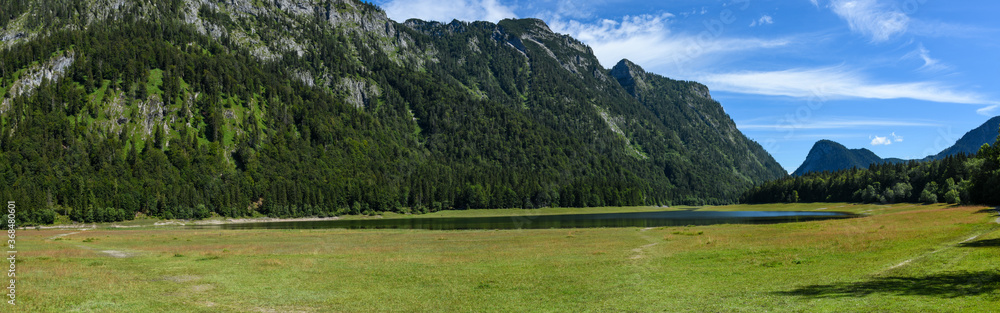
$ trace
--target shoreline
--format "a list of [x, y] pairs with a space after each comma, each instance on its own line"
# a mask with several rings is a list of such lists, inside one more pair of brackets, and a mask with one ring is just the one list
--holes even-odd
[[82, 229], [113, 228], [117, 229], [124, 228], [155, 227], [166, 226], [210, 225], [242, 224], [253, 223], [289, 222], [310, 221], [323, 221], [338, 220], [342, 217], [314, 217], [292, 218], [280, 218], [263, 217], [259, 218], [236, 218], [203, 220], [158, 220], [150, 224], [136, 225], [121, 225], [114, 223], [96, 224], [98, 223], [80, 223], [63, 225], [35, 226], [20, 229], [36, 229], [43, 230], [66, 229]]
[[[192, 221], [187, 224], [194, 225], [213, 225], [234, 224], [257, 223], [284, 222], [316, 221], [323, 221], [338, 220], [342, 218], [338, 216], [332, 217], [314, 217], [292, 218], [272, 218], [268, 217], [258, 218], [241, 218], [221, 220], [198, 220]], [[171, 220], [166, 222], [159, 222], [153, 225], [159, 226], [162, 225], [173, 225]], [[183, 223], [179, 225], [188, 225]]]

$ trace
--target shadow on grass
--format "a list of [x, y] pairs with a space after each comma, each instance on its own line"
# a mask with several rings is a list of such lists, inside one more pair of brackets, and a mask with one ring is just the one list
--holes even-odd
[[975, 213], [979, 214], [980, 213], [997, 214], [1000, 213], [1000, 207], [996, 207], [998, 208], [988, 208], [977, 211]]
[[969, 242], [963, 243], [959, 246], [964, 247], [1000, 247], [1000, 238], [996, 239], [988, 239]]
[[780, 295], [822, 298], [862, 297], [876, 294], [906, 296], [933, 296], [945, 298], [951, 298], [989, 294], [996, 295], [1000, 288], [1000, 270], [971, 272], [967, 271], [941, 273], [932, 275], [913, 277], [877, 277], [867, 281], [805, 286], [789, 291], [776, 292]]

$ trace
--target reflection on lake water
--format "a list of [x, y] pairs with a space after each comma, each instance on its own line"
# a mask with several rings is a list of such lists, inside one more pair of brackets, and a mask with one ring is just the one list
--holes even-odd
[[648, 227], [671, 226], [727, 224], [764, 224], [811, 221], [860, 217], [856, 214], [837, 212], [760, 211], [666, 211], [656, 212], [554, 215], [533, 215], [494, 217], [426, 218], [340, 220], [305, 221], [271, 222], [188, 226], [192, 228], [233, 229], [321, 229], [336, 228], [359, 229], [413, 229], [446, 230], [505, 229], [592, 228], [607, 227]]

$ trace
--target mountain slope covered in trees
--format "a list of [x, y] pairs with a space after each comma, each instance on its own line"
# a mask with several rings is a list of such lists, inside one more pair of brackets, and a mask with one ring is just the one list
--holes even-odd
[[750, 186], [785, 176], [780, 166], [756, 143], [744, 137], [703, 85], [655, 76], [626, 61], [611, 70], [601, 67], [589, 47], [570, 37], [552, 32], [542, 21], [530, 19], [448, 24], [411, 20], [401, 24], [388, 19], [378, 7], [352, 0], [196, 1], [191, 0], [109, 1], [3, 1], [0, 18], [0, 113], [0, 178], [5, 186], [0, 195], [30, 209], [18, 217], [28, 222], [50, 222], [57, 212], [82, 222], [129, 219], [137, 213], [170, 218], [198, 218], [212, 215], [321, 216], [384, 211], [423, 212], [443, 209], [560, 206], [586, 206], [732, 202]]
[[802, 165], [791, 174], [797, 176], [812, 172], [835, 171], [854, 168], [866, 168], [872, 164], [884, 163], [884, 160], [868, 149], [849, 149], [842, 145], [833, 141], [827, 140], [822, 140], [815, 143], [811, 149]]
[[952, 146], [935, 155], [926, 157], [924, 160], [939, 160], [949, 156], [955, 155], [960, 153], [971, 154], [977, 153], [983, 144], [988, 144], [993, 142], [1000, 131], [1000, 115], [990, 119], [978, 127], [966, 133]]
[[976, 154], [970, 155], [961, 152], [936, 160], [924, 161], [910, 160], [905, 162], [872, 164], [866, 168], [855, 168], [837, 171], [813, 172], [772, 181], [756, 186], [743, 195], [739, 201], [743, 203], [807, 202], [849, 202], [882, 203], [914, 202], [931, 203], [944, 202], [951, 203], [1000, 205], [1000, 137], [995, 135], [993, 144], [983, 144]]
[[[855, 168], [862, 169], [874, 164], [891, 163], [906, 163], [907, 160], [895, 158], [882, 158], [867, 149], [849, 149], [838, 143], [828, 140], [821, 140], [815, 144], [802, 164], [792, 175], [798, 176], [813, 172], [820, 172], [827, 171], [832, 172]], [[982, 145], [993, 143], [1000, 128], [1000, 116], [992, 118], [978, 127], [966, 133], [953, 145], [937, 154], [926, 157], [920, 161], [942, 160], [947, 157], [962, 154], [976, 154]]]

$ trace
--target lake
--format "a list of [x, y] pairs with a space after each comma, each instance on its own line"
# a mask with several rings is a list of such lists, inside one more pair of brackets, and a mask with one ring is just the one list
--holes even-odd
[[616, 227], [648, 227], [725, 224], [768, 224], [850, 218], [859, 217], [855, 214], [839, 212], [764, 211], [664, 211], [656, 212], [550, 215], [531, 215], [498, 217], [422, 218], [337, 220], [244, 223], [213, 225], [197, 225], [188, 227], [202, 229], [315, 229], [343, 228], [350, 229], [412, 229], [445, 230], [514, 229], [585, 228]]

